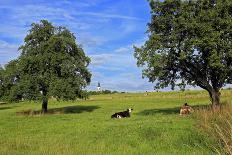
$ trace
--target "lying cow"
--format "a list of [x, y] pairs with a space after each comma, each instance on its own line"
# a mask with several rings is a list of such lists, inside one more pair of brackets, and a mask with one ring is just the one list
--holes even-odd
[[130, 108], [128, 109], [127, 110], [122, 112], [118, 112], [112, 115], [111, 118], [123, 118], [130, 117], [130, 113], [131, 113], [133, 109]]
[[193, 112], [193, 108], [192, 108], [186, 103], [181, 107], [180, 111], [180, 115], [187, 115]]

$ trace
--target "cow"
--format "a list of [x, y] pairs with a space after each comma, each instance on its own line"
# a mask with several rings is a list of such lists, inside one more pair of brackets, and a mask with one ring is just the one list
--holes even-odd
[[180, 115], [187, 115], [193, 112], [193, 108], [186, 103], [181, 107], [180, 111]]
[[118, 112], [112, 115], [111, 118], [119, 118], [117, 119], [123, 118], [130, 117], [130, 113], [131, 113], [133, 109], [131, 108], [127, 109], [126, 111]]

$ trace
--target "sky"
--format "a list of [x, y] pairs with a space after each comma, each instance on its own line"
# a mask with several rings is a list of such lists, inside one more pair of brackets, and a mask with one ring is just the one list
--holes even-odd
[[[18, 47], [23, 44], [24, 39], [28, 32], [30, 26], [33, 22], [38, 23], [40, 20], [45, 19], [51, 22], [56, 26], [65, 26], [72, 32], [73, 32], [77, 39], [77, 43], [82, 45], [85, 52], [91, 59], [91, 63], [88, 67], [92, 74], [92, 79], [90, 85], [86, 88], [89, 90], [96, 90], [98, 82], [100, 82], [103, 89], [131, 92], [152, 91], [154, 90], [154, 84], [148, 82], [148, 79], [142, 79], [142, 68], [138, 68], [136, 65], [136, 60], [133, 55], [134, 51], [133, 46], [142, 46], [147, 39], [146, 29], [147, 31], [147, 24], [150, 20], [150, 9], [147, 0], [0, 0], [0, 65], [3, 66], [11, 60], [16, 59], [20, 54]], [[199, 87], [195, 87], [188, 86], [187, 89], [199, 89]], [[162, 91], [169, 91], [171, 87], [168, 87]]]
[[112, 90], [133, 92], [138, 91], [153, 91], [154, 84], [148, 82], [148, 79], [142, 79], [142, 69], [136, 66], [136, 60], [133, 55], [134, 52], [133, 45], [137, 46], [141, 46], [147, 38], [146, 29], [147, 31], [147, 24], [150, 19], [150, 10], [148, 2], [145, 0], [55, 0], [0, 0], [0, 65], [4, 65], [11, 60], [17, 58], [20, 53], [17, 49], [21, 45], [30, 28], [31, 23], [36, 22], [36, 23], [43, 19], [47, 19], [55, 25], [58, 26], [64, 26], [74, 33], [77, 39], [77, 43], [82, 45], [85, 52], [91, 59], [91, 63], [89, 69], [92, 74], [92, 80], [90, 86], [87, 87], [88, 90], [96, 90], [97, 84], [99, 81], [101, 83], [102, 89], [108, 89]]

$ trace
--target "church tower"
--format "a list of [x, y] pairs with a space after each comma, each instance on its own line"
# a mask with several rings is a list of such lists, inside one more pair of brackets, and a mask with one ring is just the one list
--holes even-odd
[[99, 82], [98, 81], [97, 90], [97, 91], [101, 91], [101, 86]]

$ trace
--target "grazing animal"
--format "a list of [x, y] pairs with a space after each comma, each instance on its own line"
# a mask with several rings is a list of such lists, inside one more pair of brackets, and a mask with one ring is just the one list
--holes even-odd
[[130, 117], [130, 113], [131, 113], [133, 109], [131, 108], [127, 109], [127, 110], [122, 112], [118, 112], [112, 115], [111, 118], [119, 118], [117, 119], [123, 118]]
[[181, 107], [180, 111], [180, 115], [187, 115], [193, 112], [193, 108], [186, 103]]

